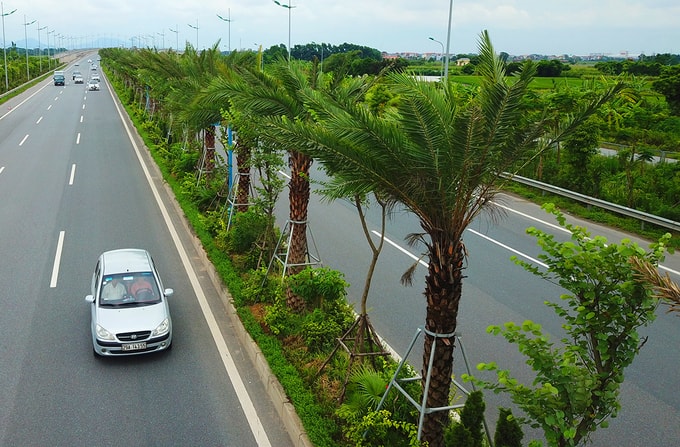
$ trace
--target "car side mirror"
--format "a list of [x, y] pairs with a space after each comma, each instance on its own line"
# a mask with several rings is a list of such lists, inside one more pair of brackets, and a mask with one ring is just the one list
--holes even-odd
[[169, 297], [173, 295], [174, 291], [174, 290], [170, 288], [166, 288], [164, 291], [164, 295], [165, 297]]
[[90, 303], [94, 303], [95, 299], [94, 301], [94, 296], [92, 295], [88, 295], [85, 297], [85, 301]]

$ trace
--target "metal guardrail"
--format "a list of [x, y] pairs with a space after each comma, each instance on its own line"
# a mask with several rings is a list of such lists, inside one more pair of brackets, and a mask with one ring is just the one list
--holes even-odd
[[680, 222], [674, 221], [630, 208], [588, 196], [538, 181], [520, 176], [504, 173], [503, 177], [535, 188], [591, 205], [633, 218], [672, 230], [680, 232]]

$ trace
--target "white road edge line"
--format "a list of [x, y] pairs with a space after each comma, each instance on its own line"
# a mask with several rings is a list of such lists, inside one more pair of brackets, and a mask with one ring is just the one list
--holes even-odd
[[65, 231], [61, 230], [59, 235], [53, 266], [51, 279], [50, 284], [50, 288], [55, 288], [57, 285], [61, 256], [63, 248], [63, 244], [65, 235]]
[[114, 104], [131, 143], [169, 231], [197, 297], [200, 306], [223, 363], [224, 368], [230, 379], [258, 446], [272, 447], [238, 370], [225, 340], [222, 335], [216, 320], [210, 308], [203, 290], [200, 284], [196, 273], [183, 246], [176, 229], [170, 218], [169, 214], [161, 199], [158, 191], [145, 164], [140, 151], [118, 104], [114, 98]]

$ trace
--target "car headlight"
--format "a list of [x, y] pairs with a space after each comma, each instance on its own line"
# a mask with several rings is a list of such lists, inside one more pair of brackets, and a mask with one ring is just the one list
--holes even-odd
[[96, 332], [97, 338], [98, 338], [102, 340], [115, 340], [115, 339], [114, 335], [104, 328], [98, 324], [96, 326]]
[[170, 320], [167, 318], [162, 321], [160, 325], [155, 328], [152, 332], [152, 336], [159, 336], [164, 334], [168, 332], [170, 328]]

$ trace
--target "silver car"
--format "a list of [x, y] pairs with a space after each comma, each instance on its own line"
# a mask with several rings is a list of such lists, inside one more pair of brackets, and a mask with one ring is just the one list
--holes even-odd
[[91, 304], [91, 330], [94, 353], [100, 356], [134, 355], [164, 350], [171, 347], [172, 339], [172, 322], [167, 298], [173, 294], [173, 289], [163, 289], [162, 283], [149, 253], [142, 249], [120, 249], [106, 252], [100, 256], [95, 268], [91, 283], [91, 294], [86, 296], [85, 300]]

